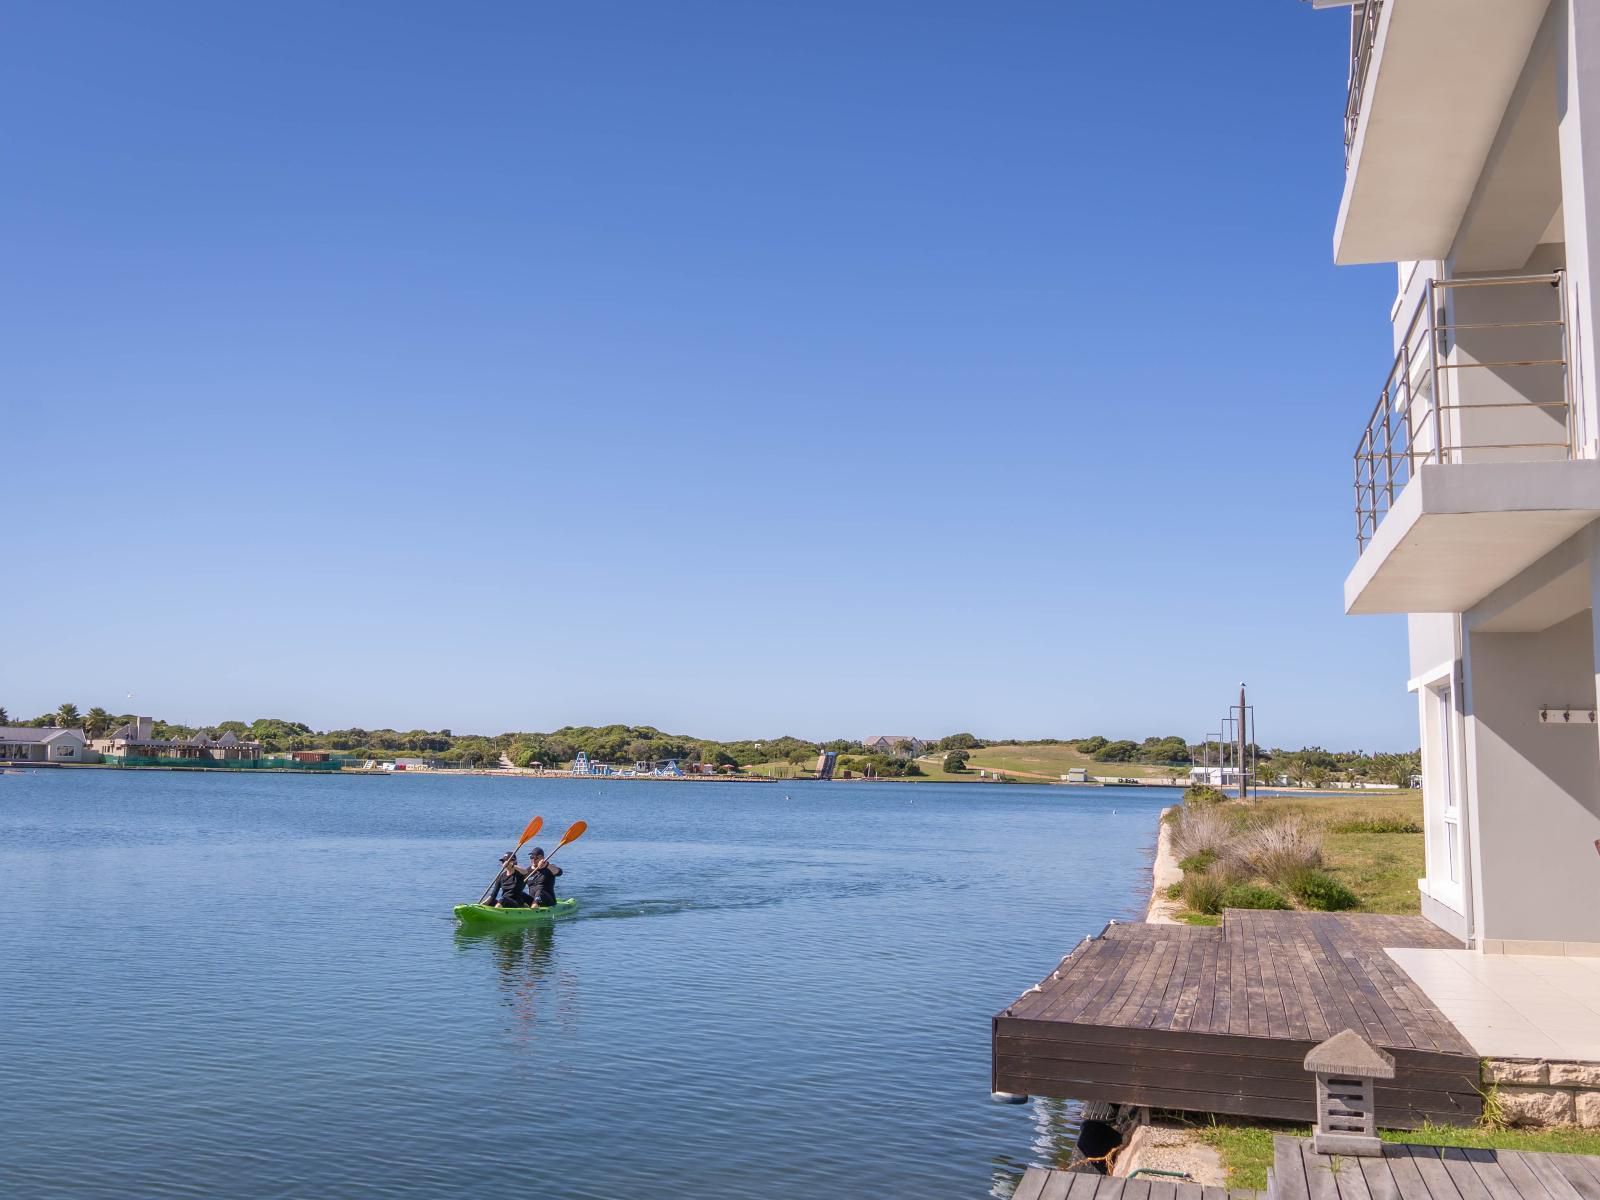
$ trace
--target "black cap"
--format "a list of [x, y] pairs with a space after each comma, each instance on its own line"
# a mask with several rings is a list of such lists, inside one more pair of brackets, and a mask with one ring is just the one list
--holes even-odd
[[541, 847], [535, 846], [530, 851], [530, 857], [543, 857], [544, 853]]
[[514, 861], [516, 857], [515, 852], [507, 852], [501, 856], [499, 861], [503, 863]]

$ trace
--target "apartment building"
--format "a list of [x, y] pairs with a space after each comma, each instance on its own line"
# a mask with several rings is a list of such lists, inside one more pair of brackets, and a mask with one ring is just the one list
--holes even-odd
[[1345, 120], [1346, 175], [1333, 238], [1337, 264], [1397, 263], [1388, 372], [1376, 345], [1371, 397], [1352, 402], [1354, 557], [1344, 588], [1347, 613], [1408, 614], [1410, 660], [1406, 677], [1417, 698], [1426, 817], [1426, 876], [1420, 883], [1426, 916], [1484, 953], [1600, 955], [1600, 725], [1595, 718], [1600, 572], [1600, 297], [1600, 2], [1586, 0], [1313, 0], [1314, 7], [1350, 10], [1350, 67]]

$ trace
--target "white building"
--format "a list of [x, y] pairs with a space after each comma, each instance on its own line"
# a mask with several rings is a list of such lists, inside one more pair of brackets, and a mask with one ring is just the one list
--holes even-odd
[[1600, 574], [1600, 81], [1600, 3], [1586, 0], [1349, 0], [1352, 64], [1346, 110], [1347, 170], [1333, 238], [1337, 263], [1398, 263], [1390, 366], [1374, 346], [1372, 392], [1352, 401], [1356, 556], [1344, 588], [1347, 612], [1409, 614], [1409, 686], [1418, 699], [1426, 818], [1425, 914], [1486, 953], [1600, 954], [1600, 730], [1595, 720]]
[[97, 756], [86, 752], [86, 741], [81, 731], [73, 728], [0, 727], [0, 761], [11, 762], [16, 761], [66, 763], [95, 761]]
[[1214, 788], [1237, 787], [1240, 779], [1240, 772], [1238, 767], [1201, 766], [1191, 768], [1188, 773], [1188, 779], [1192, 785], [1210, 786]]

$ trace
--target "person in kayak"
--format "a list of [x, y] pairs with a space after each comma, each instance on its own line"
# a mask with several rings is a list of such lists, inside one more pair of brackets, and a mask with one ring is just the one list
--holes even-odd
[[518, 865], [515, 852], [509, 852], [501, 857], [502, 870], [492, 890], [489, 901], [490, 906], [505, 908], [524, 908], [530, 906], [530, 898], [526, 887], [531, 871], [523, 869]]
[[526, 886], [531, 890], [533, 907], [550, 907], [557, 903], [554, 880], [562, 874], [562, 869], [547, 860], [541, 847], [535, 846], [530, 854], [530, 864], [524, 875]]

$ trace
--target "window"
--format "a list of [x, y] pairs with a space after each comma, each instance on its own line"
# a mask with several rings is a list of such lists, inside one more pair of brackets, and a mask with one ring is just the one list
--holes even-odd
[[1429, 809], [1439, 815], [1442, 825], [1435, 847], [1443, 859], [1442, 871], [1430, 872], [1437, 878], [1442, 875], [1453, 886], [1460, 887], [1462, 878], [1459, 794], [1455, 775], [1455, 698], [1452, 676], [1427, 686], [1428, 722], [1432, 735], [1428, 761]]

